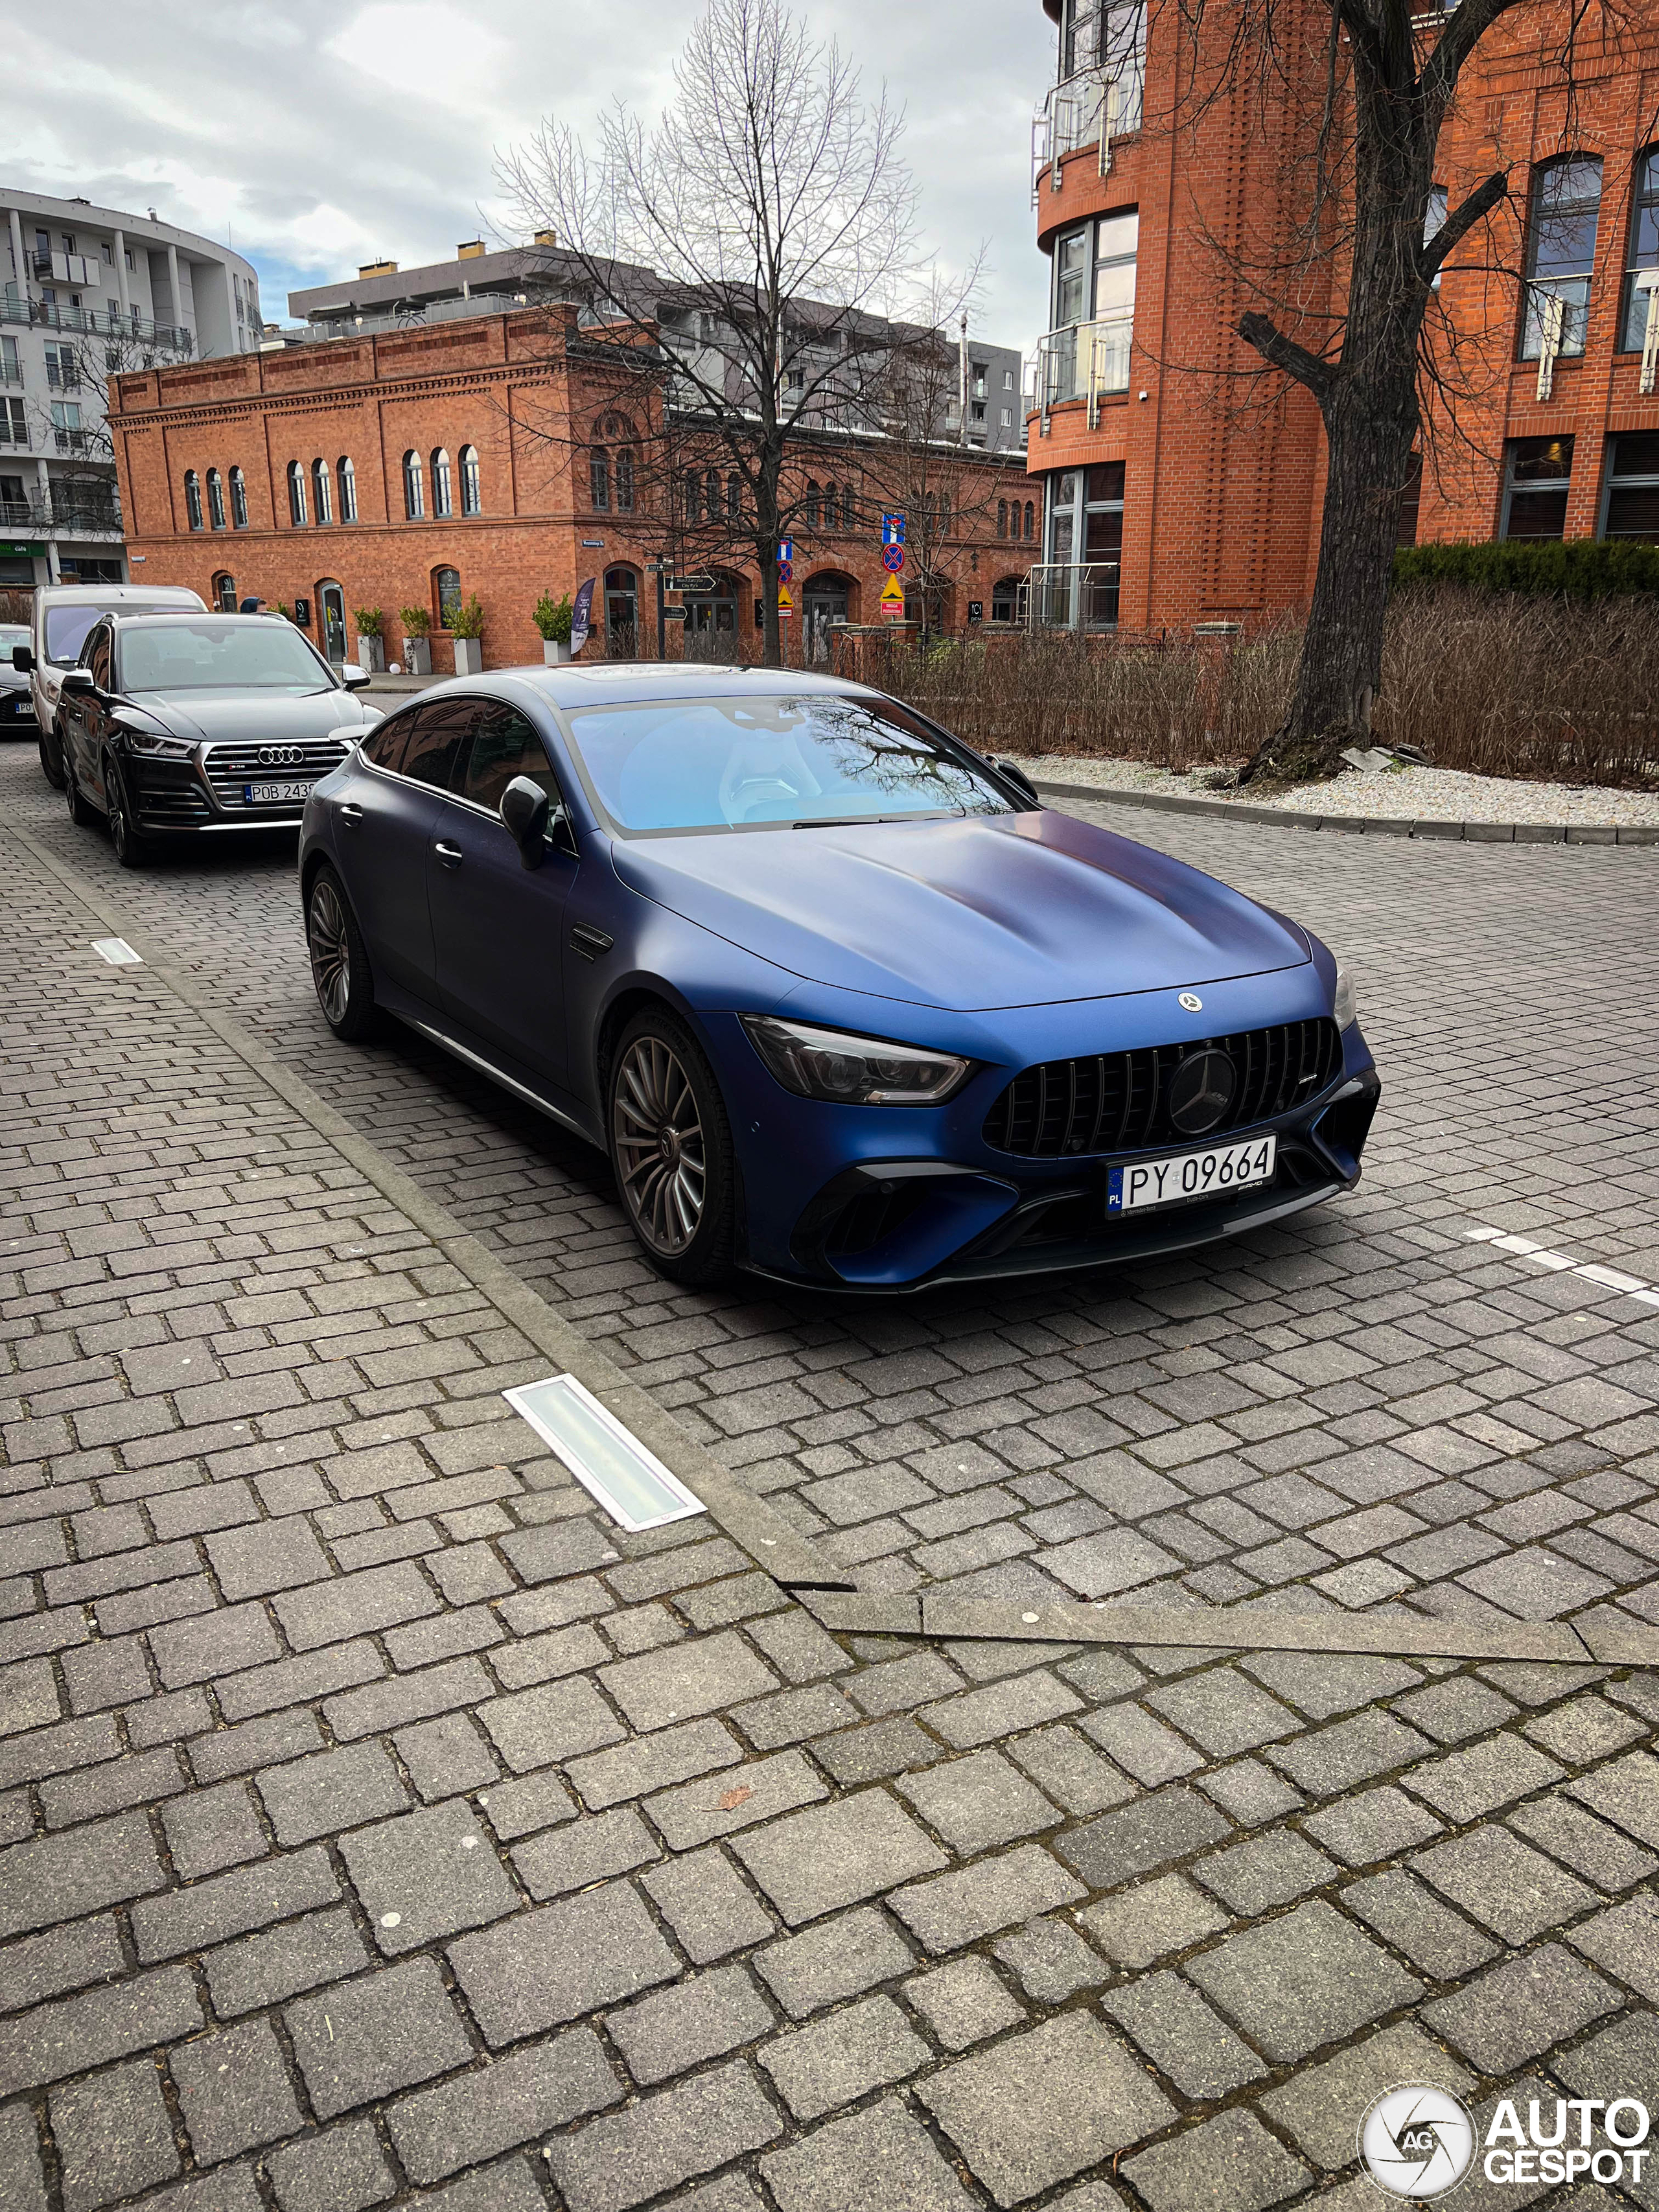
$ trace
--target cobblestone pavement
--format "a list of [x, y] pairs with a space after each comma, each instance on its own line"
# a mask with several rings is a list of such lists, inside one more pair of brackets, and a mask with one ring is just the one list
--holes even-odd
[[[3, 1492], [0, 1504], [0, 2206], [326, 2212], [416, 2198], [459, 2212], [617, 2212], [659, 2200], [708, 2212], [842, 2212], [1374, 2206], [1353, 2130], [1376, 2089], [1425, 2079], [1471, 2098], [1659, 2097], [1657, 1678], [1617, 1669], [833, 1637], [705, 1522], [637, 1539], [610, 1531], [499, 1397], [547, 1363], [443, 1253], [146, 969], [117, 973], [88, 952], [102, 926], [8, 837]], [[352, 1055], [319, 1032], [298, 963], [287, 860], [244, 855], [118, 878], [97, 839], [63, 829], [21, 750], [1, 762], [9, 821], [40, 819], [46, 840], [538, 1289], [872, 1587], [1246, 1595], [1544, 1617], [1614, 1604], [1653, 1620], [1658, 1317], [1620, 1291], [1467, 1240], [1474, 1221], [1654, 1278], [1652, 856], [1639, 851], [1374, 846], [1205, 824], [1158, 832], [1324, 930], [1358, 972], [1389, 1091], [1374, 1171], [1356, 1200], [1218, 1261], [899, 1308], [668, 1295], [634, 1262], [593, 1161], [406, 1041]], [[1659, 2203], [1652, 2178], [1626, 2186], [1471, 2185], [1463, 2205]]]

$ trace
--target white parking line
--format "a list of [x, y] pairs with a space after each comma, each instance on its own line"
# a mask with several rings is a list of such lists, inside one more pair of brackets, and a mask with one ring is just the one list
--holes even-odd
[[1466, 1230], [1466, 1236], [1552, 1272], [1568, 1272], [1650, 1307], [1659, 1308], [1659, 1287], [1638, 1277], [1596, 1263], [1582, 1263], [1526, 1237], [1477, 1224]]

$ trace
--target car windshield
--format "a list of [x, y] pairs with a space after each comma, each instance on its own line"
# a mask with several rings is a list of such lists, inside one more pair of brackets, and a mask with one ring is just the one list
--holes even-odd
[[15, 646], [27, 645], [29, 641], [29, 630], [25, 625], [0, 624], [0, 649], [8, 652]]
[[178, 621], [122, 629], [118, 639], [119, 690], [129, 694], [198, 690], [262, 689], [313, 692], [328, 687], [329, 681], [317, 657], [298, 632], [283, 619], [258, 618], [235, 623], [210, 619], [198, 623]]
[[647, 702], [580, 709], [568, 714], [572, 742], [590, 784], [607, 813], [624, 830], [642, 831], [797, 826], [931, 814], [1006, 812], [1011, 808], [989, 780], [950, 756], [931, 734], [891, 703], [826, 693]]
[[83, 602], [48, 608], [46, 617], [45, 638], [46, 657], [56, 665], [72, 665], [78, 660], [87, 637], [94, 625], [106, 614], [122, 611], [116, 602], [104, 606]]

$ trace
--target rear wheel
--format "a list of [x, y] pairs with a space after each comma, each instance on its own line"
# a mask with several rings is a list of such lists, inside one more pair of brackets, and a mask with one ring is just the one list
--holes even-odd
[[607, 1125], [613, 1164], [629, 1224], [655, 1269], [672, 1280], [703, 1284], [726, 1276], [733, 1266], [736, 1174], [728, 1119], [712, 1069], [687, 1027], [665, 1008], [653, 1008], [633, 1018], [617, 1042], [607, 1082]]
[[109, 833], [114, 854], [119, 865], [130, 870], [147, 867], [155, 852], [152, 842], [140, 834], [135, 825], [130, 790], [119, 763], [107, 753], [104, 756], [103, 767]]
[[61, 742], [55, 728], [41, 726], [38, 737], [38, 746], [41, 769], [47, 781], [54, 788], [64, 789], [66, 784]]
[[82, 795], [75, 775], [72, 757], [66, 747], [61, 756], [63, 772], [59, 787], [64, 790], [70, 818], [78, 827], [89, 827], [95, 825], [100, 818], [97, 810]]
[[315, 989], [322, 1012], [332, 1031], [344, 1041], [357, 1042], [371, 1034], [376, 1021], [371, 970], [366, 948], [340, 878], [325, 863], [313, 878], [306, 899], [307, 939]]

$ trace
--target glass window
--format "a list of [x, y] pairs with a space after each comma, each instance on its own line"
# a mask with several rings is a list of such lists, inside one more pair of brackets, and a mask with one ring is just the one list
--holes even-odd
[[734, 471], [728, 475], [726, 481], [726, 509], [728, 520], [734, 521], [740, 520], [743, 514], [743, 482], [740, 475]]
[[184, 480], [184, 489], [188, 528], [198, 532], [204, 527], [199, 483], [195, 471], [186, 471]]
[[432, 477], [432, 512], [435, 518], [449, 518], [453, 513], [453, 490], [450, 458], [446, 449], [440, 448], [434, 451], [431, 459]]
[[1654, 287], [1638, 281], [1645, 275], [1659, 280], [1659, 148], [1649, 149], [1638, 158], [1619, 343], [1621, 350], [1639, 352], [1644, 348]]
[[611, 493], [609, 454], [605, 447], [596, 447], [591, 449], [589, 459], [590, 503], [594, 512], [604, 513], [609, 511]]
[[401, 769], [404, 751], [417, 717], [423, 713], [431, 714], [435, 709], [415, 708], [386, 718], [362, 741], [362, 757], [374, 765], [392, 773]]
[[325, 461], [319, 458], [313, 460], [311, 470], [315, 516], [319, 525], [330, 525], [332, 521], [331, 474]]
[[1100, 629], [1113, 626], [1118, 619], [1126, 465], [1117, 462], [1056, 472], [1048, 478], [1046, 562], [1042, 569], [1034, 573], [1039, 596], [1034, 609], [1041, 623], [1073, 629]]
[[100, 690], [107, 691], [112, 688], [112, 651], [111, 635], [107, 627], [99, 626], [93, 633], [83, 659], [94, 684]]
[[[1431, 185], [1425, 210], [1424, 242], [1426, 246], [1436, 238], [1445, 224], [1449, 206], [1449, 190], [1444, 185], [1434, 184]], [[1431, 281], [1433, 289], [1440, 289], [1441, 271], [1437, 269]]]
[[933, 735], [891, 702], [878, 707], [841, 695], [795, 695], [781, 697], [757, 696], [580, 709], [568, 719], [577, 756], [601, 804], [621, 828], [640, 831], [810, 824], [815, 820], [896, 818], [922, 813], [1000, 813], [1010, 810], [989, 783], [943, 749]]
[[423, 482], [422, 465], [418, 453], [411, 451], [405, 453], [403, 461], [403, 474], [405, 514], [408, 519], [422, 519], [424, 514]]
[[240, 466], [232, 468], [229, 473], [232, 522], [234, 528], [242, 529], [248, 527], [248, 514], [244, 472]]
[[997, 504], [997, 534], [1000, 538], [1006, 538], [1008, 534], [1008, 503], [1006, 499], [1000, 499]]
[[436, 594], [440, 629], [447, 629], [453, 617], [459, 613], [463, 603], [460, 578], [457, 570], [452, 567], [441, 567], [434, 572], [434, 583]]
[[1502, 536], [1507, 539], [1559, 539], [1564, 537], [1575, 439], [1568, 436], [1514, 440], [1507, 446]]
[[259, 616], [230, 623], [216, 616], [204, 622], [175, 617], [160, 623], [122, 626], [118, 652], [122, 688], [131, 693], [233, 689], [313, 692], [331, 687], [331, 678], [325, 665], [292, 623]]
[[401, 765], [401, 774], [442, 790], [449, 789], [457, 754], [477, 710], [477, 702], [469, 699], [418, 709]]
[[688, 525], [696, 526], [702, 520], [701, 481], [696, 471], [687, 471], [682, 483], [684, 519]]
[[1602, 536], [1659, 544], [1659, 432], [1625, 433], [1608, 441], [1607, 497]]
[[339, 519], [342, 524], [355, 523], [358, 519], [354, 465], [349, 457], [343, 457], [337, 462], [336, 475], [337, 486]]
[[479, 460], [476, 449], [469, 445], [461, 449], [459, 459], [462, 514], [467, 515], [476, 515], [481, 513], [481, 474]]
[[720, 516], [722, 495], [721, 480], [718, 471], [711, 468], [706, 473], [704, 483], [705, 517], [711, 523], [716, 522]]
[[1583, 354], [1601, 197], [1602, 164], [1598, 158], [1573, 155], [1541, 167], [1535, 177], [1528, 225], [1526, 288], [1521, 349], [1522, 358], [1538, 358], [1547, 322], [1555, 319], [1551, 301], [1560, 301], [1559, 351], [1564, 356]]
[[618, 513], [632, 513], [635, 506], [635, 457], [632, 447], [624, 447], [619, 449], [616, 456], [616, 503]]
[[1075, 325], [1087, 319], [1090, 226], [1085, 225], [1060, 237], [1054, 249], [1054, 285], [1053, 326], [1057, 329]]
[[558, 801], [558, 788], [544, 744], [530, 720], [515, 708], [489, 702], [475, 722], [461, 788], [463, 797], [495, 811], [508, 784], [517, 776], [526, 776], [546, 792], [551, 803]]
[[222, 530], [228, 526], [221, 473], [216, 469], [208, 471], [206, 480], [209, 519], [213, 530]]
[[226, 573], [222, 573], [214, 579], [213, 590], [214, 602], [220, 611], [229, 613], [237, 612], [237, 595], [234, 577]]
[[288, 465], [287, 477], [291, 525], [296, 527], [304, 526], [307, 520], [307, 497], [304, 471], [296, 460]]
[[820, 489], [817, 480], [809, 478], [806, 486], [805, 507], [805, 518], [806, 528], [811, 532], [815, 532], [820, 527], [821, 517]]

